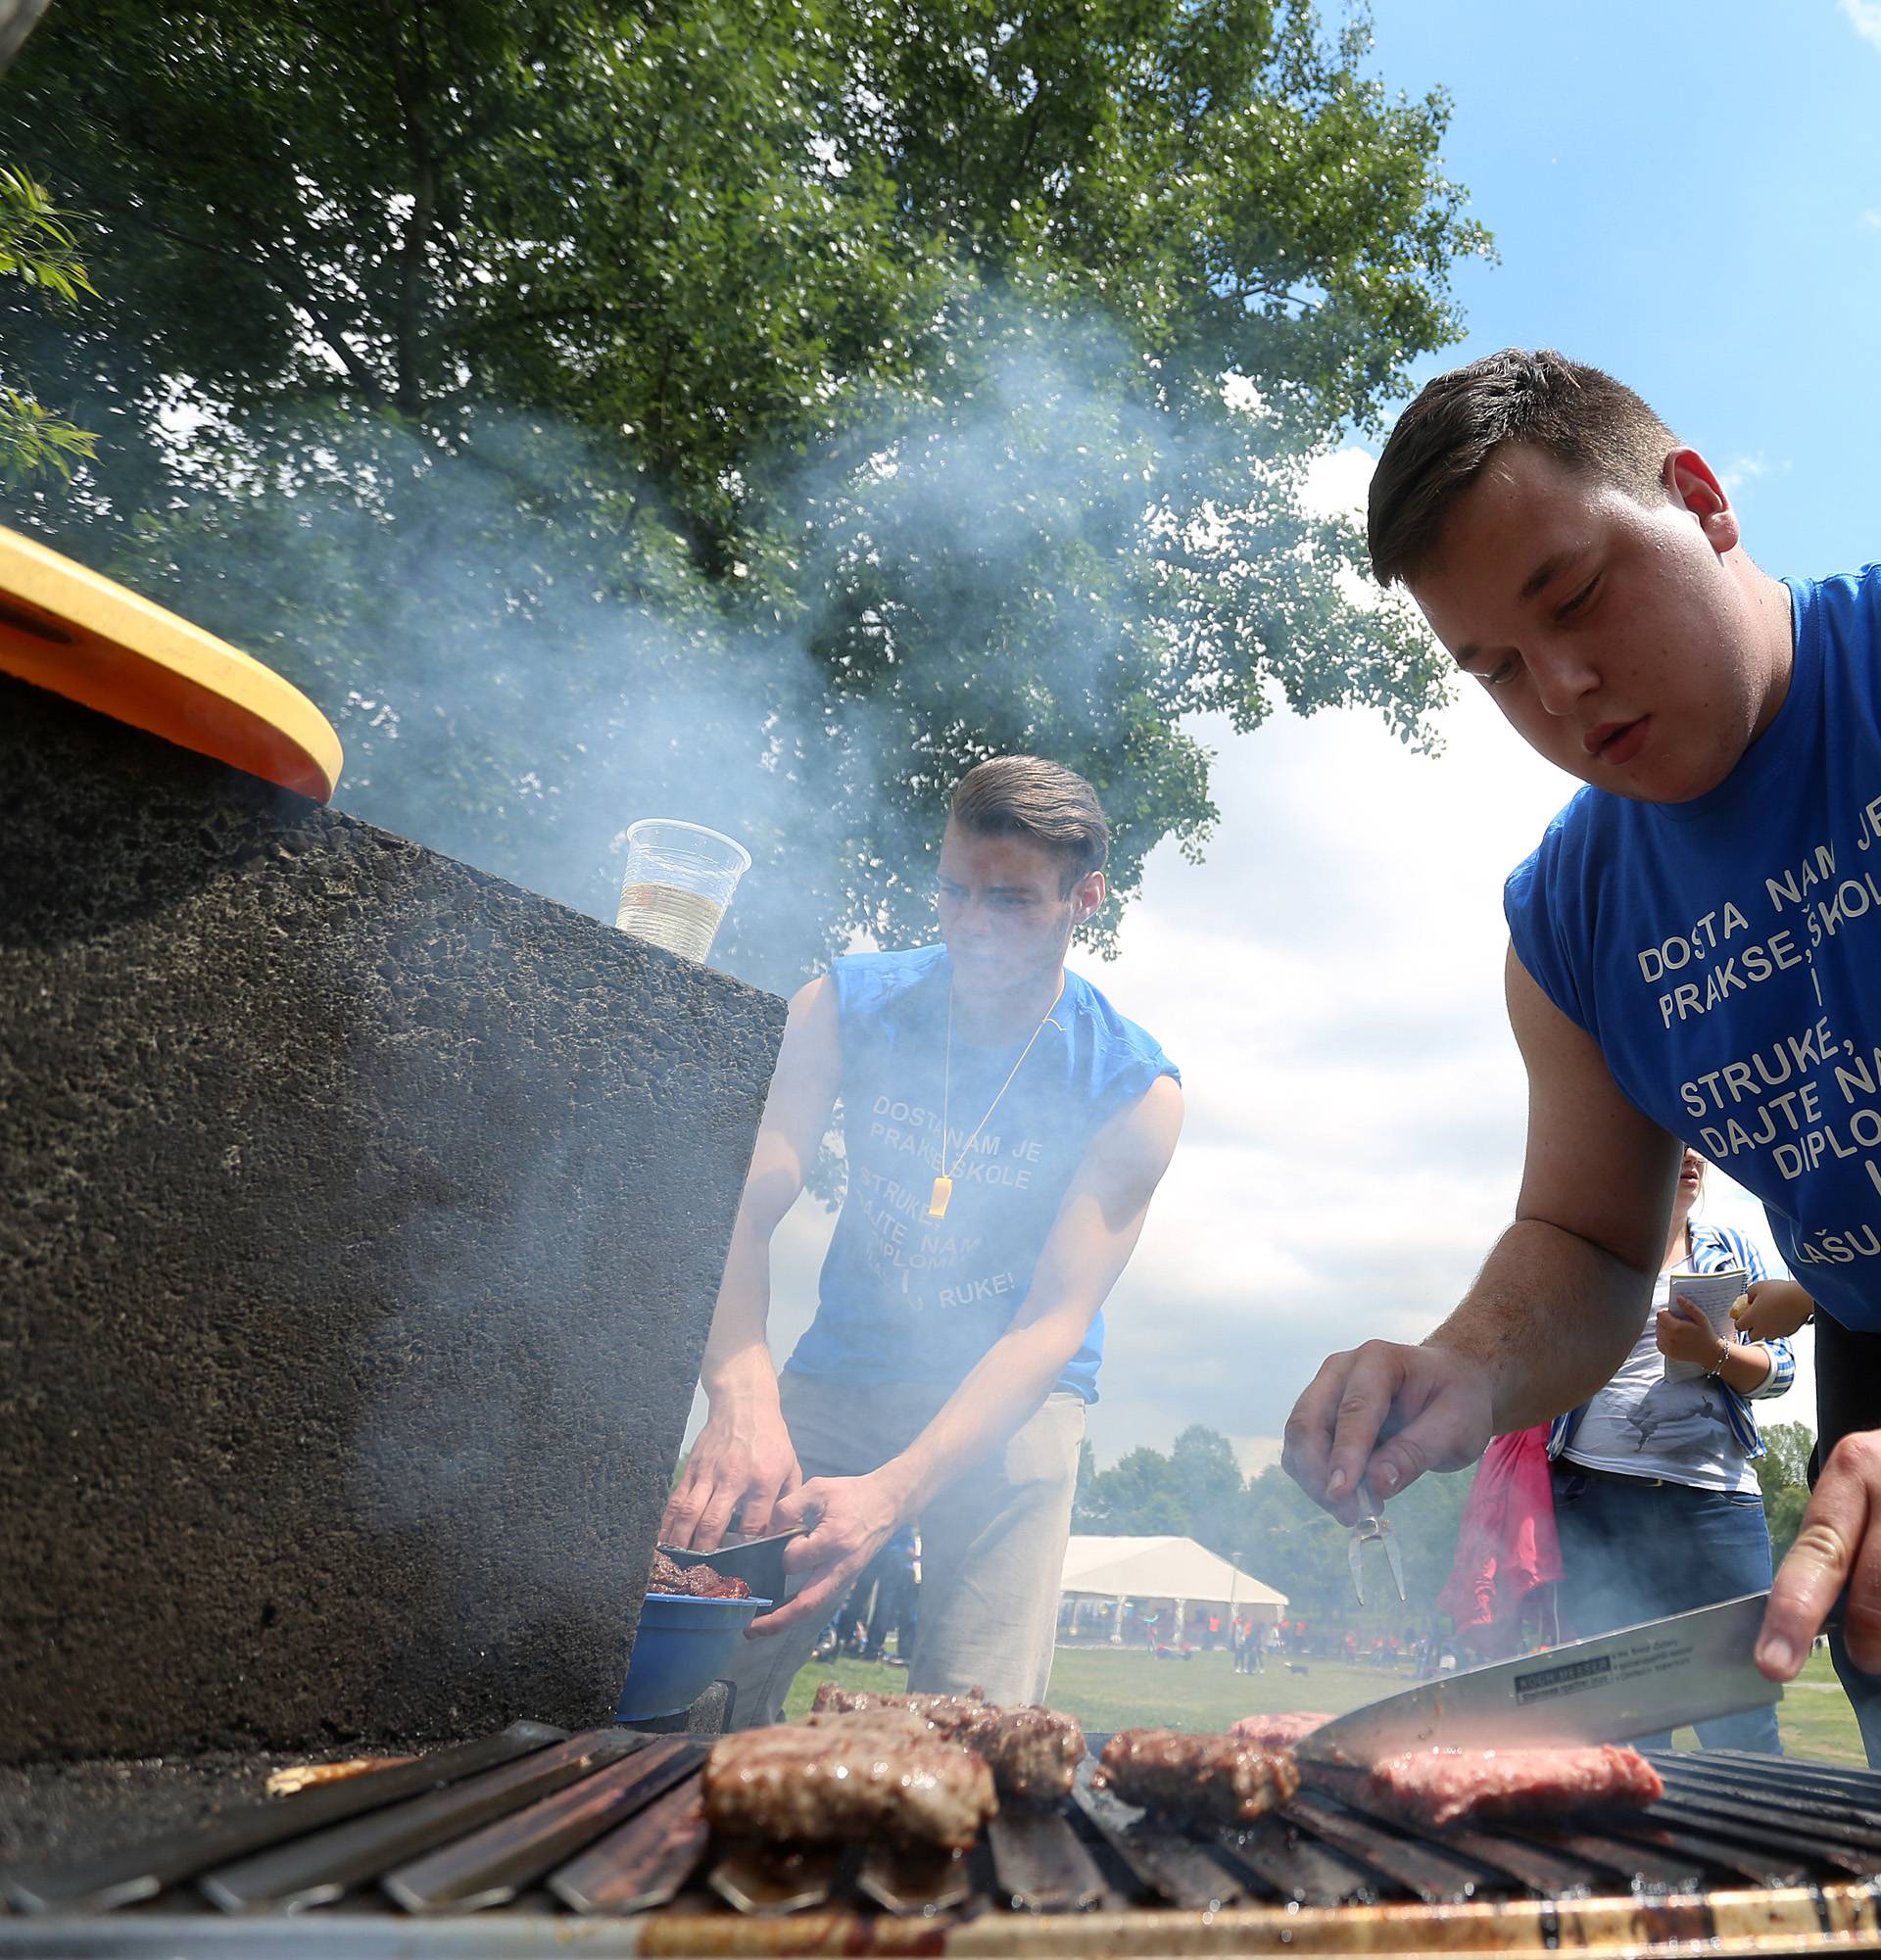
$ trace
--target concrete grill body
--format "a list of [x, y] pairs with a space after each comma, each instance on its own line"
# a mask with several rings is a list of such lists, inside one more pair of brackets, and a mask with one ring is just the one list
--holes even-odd
[[0, 1760], [454, 1739], [524, 1714], [573, 1727], [610, 1716], [783, 1019], [783, 1004], [437, 854], [13, 681], [0, 678]]

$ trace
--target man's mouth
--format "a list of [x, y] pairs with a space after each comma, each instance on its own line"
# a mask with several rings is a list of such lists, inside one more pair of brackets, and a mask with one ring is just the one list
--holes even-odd
[[1638, 752], [1645, 739], [1649, 718], [1643, 716], [1632, 720], [1604, 723], [1583, 735], [1583, 744], [1588, 753], [1600, 761], [1618, 766], [1628, 763]]

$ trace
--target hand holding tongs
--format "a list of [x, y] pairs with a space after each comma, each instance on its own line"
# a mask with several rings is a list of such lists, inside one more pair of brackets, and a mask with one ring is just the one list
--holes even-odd
[[1380, 1543], [1385, 1551], [1392, 1578], [1400, 1602], [1406, 1600], [1401, 1550], [1396, 1534], [1382, 1516], [1382, 1506], [1377, 1504], [1363, 1479], [1356, 1487], [1355, 1495], [1362, 1507], [1361, 1518], [1351, 1529], [1348, 1547], [1349, 1565], [1356, 1599], [1362, 1606], [1365, 1602], [1363, 1576], [1363, 1547], [1370, 1542]]

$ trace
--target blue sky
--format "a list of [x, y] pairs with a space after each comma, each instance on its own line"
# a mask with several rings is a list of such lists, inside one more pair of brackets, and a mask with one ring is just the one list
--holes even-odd
[[[1107, 1363], [1089, 1430], [1101, 1463], [1200, 1421], [1234, 1438], [1248, 1467], [1271, 1460], [1284, 1414], [1325, 1355], [1372, 1336], [1418, 1340], [1453, 1306], [1514, 1208], [1522, 1145], [1526, 1088], [1503, 1010], [1501, 883], [1575, 786], [1523, 748], [1477, 688], [1441, 714], [1442, 755], [1413, 756], [1360, 713], [1278, 718], [1249, 737], [1214, 732], [1220, 826], [1202, 865], [1157, 851], [1113, 963], [1082, 963], [1119, 1008], [1157, 1034], [1182, 1067], [1189, 1120], [1134, 1260], [1111, 1298]], [[1839, 0], [1700, 6], [1672, 0], [1526, 7], [1459, 0], [1379, 0], [1375, 64], [1393, 87], [1418, 95], [1440, 82], [1455, 98], [1444, 167], [1496, 236], [1500, 263], [1466, 264], [1457, 281], [1469, 337], [1422, 366], [1419, 378], [1506, 344], [1552, 345], [1616, 372], [1711, 458], [1735, 488], [1752, 554], [1772, 574], [1826, 574], [1881, 556], [1867, 458], [1881, 451], [1873, 323], [1881, 311], [1881, 0], [1870, 0], [1866, 35]], [[807, 1321], [829, 1218], [806, 1202], [779, 1235], [771, 1331], [781, 1358]], [[1325, 502], [1361, 507], [1373, 455], [1355, 443], [1321, 472]], [[1749, 1197], [1714, 1176], [1702, 1215], [1768, 1238]], [[1804, 1340], [1795, 1392], [1759, 1410], [1769, 1420], [1812, 1418], [1814, 1369]]]
[[1423, 363], [1419, 377], [1507, 344], [1549, 344], [1607, 368], [1643, 394], [1681, 434], [1736, 475], [1753, 555], [1777, 575], [1844, 570], [1876, 554], [1871, 460], [1881, 450], [1881, 391], [1875, 387], [1876, 321], [1881, 321], [1881, 4], [1837, 0], [1577, 0], [1571, 5], [1489, 5], [1480, 0], [1378, 0], [1375, 70], [1390, 86], [1416, 95], [1442, 84], [1454, 98], [1446, 172], [1471, 190], [1472, 214], [1496, 234], [1501, 263], [1466, 265], [1456, 283], [1470, 330], [1462, 347]]

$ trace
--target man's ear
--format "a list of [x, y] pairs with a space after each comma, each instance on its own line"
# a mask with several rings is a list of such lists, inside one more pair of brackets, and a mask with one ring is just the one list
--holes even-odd
[[1742, 541], [1735, 510], [1715, 472], [1698, 451], [1683, 447], [1667, 454], [1661, 475], [1671, 501], [1697, 519], [1708, 542], [1720, 557]]
[[1092, 871], [1080, 880], [1072, 891], [1077, 924], [1082, 925], [1102, 908], [1108, 893], [1107, 879], [1102, 871]]

